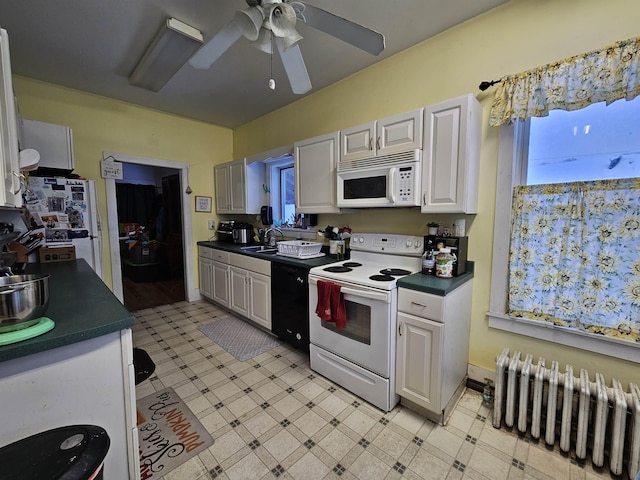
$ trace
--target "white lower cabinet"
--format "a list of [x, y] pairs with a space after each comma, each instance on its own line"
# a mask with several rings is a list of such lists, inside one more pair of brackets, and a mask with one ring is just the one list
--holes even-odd
[[260, 259], [254, 257], [227, 252], [207, 247], [199, 246], [200, 284], [200, 293], [206, 298], [237, 313], [270, 331], [271, 327], [271, 265], [269, 261]]
[[213, 260], [200, 256], [199, 257], [199, 287], [201, 295], [212, 300], [213, 296]]
[[216, 261], [212, 261], [212, 295], [211, 299], [223, 306], [228, 307], [230, 303], [230, 269], [229, 265]]
[[396, 393], [415, 402], [428, 410], [436, 412], [440, 411], [440, 384], [442, 336], [442, 324], [399, 312], [398, 317], [399, 326], [397, 348], [397, 358]]
[[106, 430], [111, 442], [104, 464], [104, 470], [111, 479], [139, 479], [138, 432], [136, 420], [135, 378], [131, 329], [125, 329], [68, 345], [2, 362], [0, 373], [0, 404], [2, 408], [2, 446], [45, 431], [67, 425], [82, 424], [98, 425]]
[[398, 288], [398, 302], [396, 358], [396, 392], [401, 398], [401, 402], [410, 407], [415, 407], [434, 421], [444, 424], [464, 389], [467, 375], [470, 319], [471, 311], [472, 279], [444, 296], [403, 288]]

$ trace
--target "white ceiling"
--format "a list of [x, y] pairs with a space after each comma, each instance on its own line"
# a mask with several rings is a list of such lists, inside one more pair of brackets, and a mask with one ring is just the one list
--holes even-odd
[[[273, 68], [277, 86], [275, 91], [269, 90], [270, 56], [256, 49], [242, 37], [208, 70], [198, 70], [186, 63], [158, 94], [128, 84], [128, 78], [149, 43], [167, 18], [174, 17], [202, 31], [205, 42], [234, 17], [235, 10], [248, 8], [244, 0], [16, 0], [0, 2], [0, 26], [8, 31], [13, 72], [19, 75], [98, 94], [227, 127], [236, 127], [293, 102], [301, 97], [292, 93], [278, 56], [273, 56]], [[308, 3], [383, 33], [386, 39], [386, 50], [378, 56], [374, 56], [303, 24], [297, 28], [304, 38], [299, 44], [313, 85], [312, 93], [466, 20], [504, 3], [509, 0], [309, 0]]]

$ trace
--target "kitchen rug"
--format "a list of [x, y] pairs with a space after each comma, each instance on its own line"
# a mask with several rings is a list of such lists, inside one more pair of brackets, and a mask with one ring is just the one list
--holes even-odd
[[140, 469], [140, 480], [157, 479], [163, 476], [213, 444], [214, 440], [172, 388], [167, 388], [137, 400], [137, 422], [139, 441]]
[[198, 327], [201, 332], [232, 355], [239, 361], [246, 361], [271, 349], [280, 345], [280, 342], [274, 337], [252, 326], [246, 322], [231, 315], [229, 315], [211, 323]]

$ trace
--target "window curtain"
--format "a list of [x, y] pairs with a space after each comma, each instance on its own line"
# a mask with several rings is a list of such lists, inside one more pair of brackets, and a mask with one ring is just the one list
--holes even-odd
[[490, 125], [497, 126], [517, 120], [524, 120], [530, 117], [546, 116], [550, 110], [561, 109], [569, 111], [577, 110], [602, 101], [609, 103], [622, 98], [630, 100], [640, 94], [640, 36], [616, 43], [599, 50], [571, 57], [567, 59], [503, 78], [496, 91], [490, 114]]
[[516, 186], [514, 194], [509, 270], [508, 312], [510, 316], [536, 320], [635, 342], [640, 340], [640, 178], [540, 185]]

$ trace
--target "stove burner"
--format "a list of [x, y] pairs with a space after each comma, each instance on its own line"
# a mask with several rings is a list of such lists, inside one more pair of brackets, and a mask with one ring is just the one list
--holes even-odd
[[323, 269], [325, 271], [337, 273], [343, 273], [352, 271], [352, 269], [346, 266], [330, 266], [332, 267], [327, 267]]
[[388, 268], [380, 271], [381, 274], [386, 275], [401, 276], [405, 275], [409, 275], [411, 272], [407, 270], [403, 269], [395, 268]]
[[378, 275], [373, 275], [368, 278], [375, 281], [392, 281], [395, 279], [392, 276], [384, 274], [381, 275], [377, 274]]
[[359, 267], [363, 265], [361, 263], [353, 262], [346, 262], [341, 266], [348, 267]]

